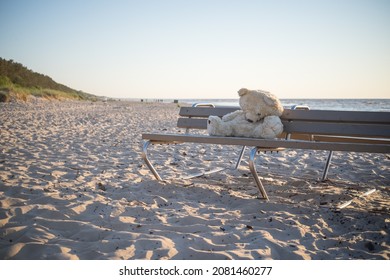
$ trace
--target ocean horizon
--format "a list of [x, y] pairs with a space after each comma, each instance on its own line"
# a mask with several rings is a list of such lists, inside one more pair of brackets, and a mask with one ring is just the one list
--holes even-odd
[[[334, 110], [357, 111], [390, 111], [390, 99], [280, 99], [284, 107], [287, 108], [291, 107], [295, 105], [303, 105], [307, 106], [311, 109], [322, 110]], [[198, 103], [210, 103], [217, 107], [220, 106], [239, 106], [239, 98], [235, 99], [130, 99], [134, 101], [139, 100], [146, 102], [153, 102], [174, 103], [172, 102], [181, 103], [193, 104]]]

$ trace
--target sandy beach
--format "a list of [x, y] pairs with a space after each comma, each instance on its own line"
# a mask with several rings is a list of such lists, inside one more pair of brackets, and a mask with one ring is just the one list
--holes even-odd
[[[186, 259], [241, 259], [315, 259], [390, 259], [390, 155], [382, 154], [335, 153], [327, 182], [319, 181], [327, 155], [326, 151], [310, 151], [290, 150], [258, 157], [258, 171], [270, 197], [270, 202], [257, 199], [258, 191], [251, 177], [246, 159], [238, 171], [229, 171], [188, 180], [179, 178], [184, 173], [193, 173], [203, 167], [234, 165], [241, 148], [204, 145], [188, 145], [156, 146], [151, 156], [162, 176], [169, 179], [165, 182], [157, 182], [141, 158], [142, 141], [141, 134], [145, 132], [182, 132], [175, 126], [179, 109], [177, 104], [120, 102], [41, 102], [0, 104], [0, 259]], [[339, 211], [334, 207], [355, 198], [351, 204]], [[357, 198], [361, 194], [376, 189], [368, 196]]]

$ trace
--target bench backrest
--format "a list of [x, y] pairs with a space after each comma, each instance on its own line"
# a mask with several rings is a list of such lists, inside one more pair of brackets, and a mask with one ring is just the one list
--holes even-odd
[[[390, 138], [390, 112], [373, 112], [351, 111], [312, 110], [299, 110], [285, 109], [281, 119], [283, 123], [285, 133], [298, 134], [325, 135], [376, 138]], [[207, 129], [207, 120], [208, 116], [213, 115], [221, 117], [240, 108], [236, 107], [218, 107], [214, 108], [204, 107], [182, 107], [179, 114], [178, 127], [190, 129]]]

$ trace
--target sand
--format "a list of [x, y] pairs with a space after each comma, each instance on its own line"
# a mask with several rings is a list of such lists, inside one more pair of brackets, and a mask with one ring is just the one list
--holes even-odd
[[[286, 259], [390, 259], [390, 156], [385, 154], [335, 153], [328, 181], [319, 182], [327, 154], [323, 151], [288, 150], [282, 153], [267, 154], [258, 158], [258, 171], [270, 197], [269, 203], [255, 198], [258, 193], [245, 160], [239, 169], [187, 180], [179, 177], [187, 173], [196, 172], [200, 167], [210, 168], [234, 164], [241, 148], [204, 145], [177, 145], [153, 147], [151, 157], [162, 176], [168, 179], [164, 182], [157, 182], [141, 158], [142, 132], [185, 132], [175, 127], [179, 108], [177, 104], [116, 102], [39, 102], [0, 104], [0, 259], [172, 259], [176, 260], [265, 259], [275, 260]], [[334, 208], [354, 198], [351, 204], [341, 210]], [[367, 196], [355, 198], [373, 188], [377, 191]]]

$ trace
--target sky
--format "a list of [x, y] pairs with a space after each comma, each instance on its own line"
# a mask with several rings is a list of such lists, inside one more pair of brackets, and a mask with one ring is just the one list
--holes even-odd
[[390, 0], [217, 0], [55, 0], [0, 0], [0, 57], [21, 63], [33, 71], [47, 75], [56, 81], [72, 88], [97, 95], [120, 98], [175, 99], [238, 98], [237, 91], [243, 87], [270, 91], [280, 98], [390, 98]]

